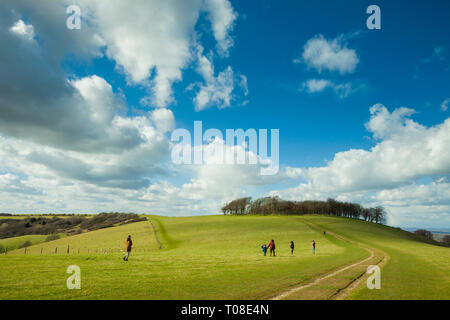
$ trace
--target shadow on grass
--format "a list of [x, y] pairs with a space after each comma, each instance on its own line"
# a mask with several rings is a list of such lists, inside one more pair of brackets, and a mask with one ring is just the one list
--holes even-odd
[[171, 238], [166, 229], [161, 221], [154, 216], [150, 216], [152, 217], [147, 217], [148, 220], [151, 221], [154, 227], [156, 232], [157, 241], [158, 243], [158, 238], [161, 245], [161, 250], [171, 250], [176, 248], [179, 247], [182, 241], [180, 240], [175, 240]]

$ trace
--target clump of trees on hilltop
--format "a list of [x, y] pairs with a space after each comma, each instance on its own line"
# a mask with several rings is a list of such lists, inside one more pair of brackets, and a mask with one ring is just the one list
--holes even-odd
[[295, 215], [318, 214], [337, 216], [358, 219], [362, 219], [369, 222], [382, 223], [386, 223], [386, 212], [384, 208], [380, 206], [372, 208], [366, 208], [356, 203], [342, 202], [332, 199], [325, 201], [289, 201], [281, 199], [277, 196], [257, 199], [252, 201], [251, 197], [240, 198], [232, 201], [222, 207], [222, 212], [226, 215], [268, 215], [272, 214], [287, 215]]

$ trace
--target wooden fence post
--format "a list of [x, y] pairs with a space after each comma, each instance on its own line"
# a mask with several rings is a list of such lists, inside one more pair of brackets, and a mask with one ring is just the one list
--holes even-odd
[[25, 246], [24, 254], [28, 253], [27, 252], [27, 248]]
[[41, 248], [40, 254], [42, 254], [43, 248]]
[[69, 246], [68, 244], [67, 250], [67, 254], [69, 254]]
[[55, 250], [55, 254], [57, 254], [57, 250], [58, 248], [56, 246]]

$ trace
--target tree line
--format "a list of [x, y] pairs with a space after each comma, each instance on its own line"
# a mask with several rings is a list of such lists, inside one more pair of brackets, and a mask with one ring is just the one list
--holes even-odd
[[370, 208], [366, 208], [356, 203], [342, 202], [332, 199], [325, 201], [295, 201], [281, 200], [278, 196], [261, 198], [254, 200], [250, 197], [239, 198], [228, 203], [222, 207], [222, 212], [226, 215], [268, 215], [273, 214], [288, 215], [322, 214], [327, 215], [338, 216], [363, 220], [376, 223], [385, 223], [387, 214], [384, 208], [380, 206]]

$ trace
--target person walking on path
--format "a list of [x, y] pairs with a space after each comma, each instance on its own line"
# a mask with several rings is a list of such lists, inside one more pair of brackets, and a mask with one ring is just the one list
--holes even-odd
[[266, 244], [263, 244], [261, 247], [264, 254], [265, 257], [267, 252], [267, 248]]
[[272, 252], [274, 257], [275, 257], [275, 244], [273, 239], [272, 239], [269, 244], [270, 257], [271, 255], [272, 257]]
[[123, 258], [124, 261], [128, 261], [129, 256], [132, 248], [132, 244], [131, 235], [129, 235], [126, 240], [125, 243], [126, 254]]
[[294, 249], [294, 243], [292, 240], [290, 243], [291, 255], [293, 255]]
[[315, 250], [316, 244], [314, 240], [313, 240], [311, 244], [312, 246], [312, 251], [315, 256]]

